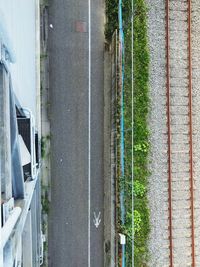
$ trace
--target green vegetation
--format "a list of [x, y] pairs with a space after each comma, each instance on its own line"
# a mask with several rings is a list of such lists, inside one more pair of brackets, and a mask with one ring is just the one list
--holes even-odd
[[41, 141], [41, 156], [43, 160], [47, 155], [47, 150], [48, 144], [50, 140], [50, 135], [46, 135], [48, 136], [42, 136]]
[[[106, 0], [106, 16], [107, 22], [105, 26], [105, 36], [108, 41], [110, 41], [112, 37], [112, 35], [116, 28], [117, 30], [118, 28], [118, 6], [119, 0]], [[125, 25], [127, 21], [130, 21], [131, 15], [131, 1], [129, 0], [123, 2], [123, 13], [126, 14], [124, 18], [124, 23]]]
[[105, 26], [105, 35], [107, 40], [111, 40], [112, 35], [116, 28], [117, 30], [118, 26], [118, 0], [106, 0], [106, 14], [107, 22]]
[[47, 0], [41, 0], [40, 3], [40, 4], [42, 7], [49, 6], [49, 1]]
[[41, 199], [42, 209], [42, 213], [44, 214], [48, 214], [49, 212], [49, 201], [48, 197], [49, 191], [49, 187], [47, 186], [42, 185], [42, 194]]
[[[134, 82], [134, 146], [133, 150], [134, 156], [134, 226], [135, 240], [134, 244], [135, 250], [135, 266], [145, 266], [147, 261], [148, 256], [147, 241], [150, 228], [149, 223], [149, 213], [147, 195], [148, 178], [149, 174], [148, 167], [149, 139], [149, 132], [147, 123], [148, 109], [149, 105], [148, 90], [149, 68], [149, 56], [147, 34], [147, 12], [145, 0], [135, 0], [134, 3]], [[131, 112], [132, 108], [131, 97], [132, 96], [131, 81], [131, 20], [124, 29], [125, 41], [125, 79], [124, 96], [125, 106], [124, 110], [125, 116], [125, 129], [130, 128], [132, 123]], [[126, 182], [125, 187], [126, 197], [125, 201], [127, 214], [131, 213], [131, 190], [132, 186], [131, 181], [131, 132], [127, 131], [125, 137], [125, 172]], [[131, 237], [128, 236], [127, 251], [127, 266], [131, 266]], [[125, 227], [128, 234], [131, 233], [131, 216], [127, 216]], [[129, 14], [124, 13], [125, 21]]]
[[[134, 242], [135, 260], [135, 266], [140, 267], [147, 266], [148, 254], [147, 242], [150, 229], [149, 220], [149, 214], [147, 194], [148, 180], [149, 175], [148, 166], [148, 156], [150, 148], [149, 141], [149, 131], [147, 122], [149, 102], [148, 92], [149, 70], [149, 56], [147, 34], [147, 10], [145, 0], [134, 0], [134, 87], [134, 145], [133, 149], [134, 157], [134, 230], [135, 238]], [[125, 72], [124, 95], [125, 137], [125, 198], [126, 218], [124, 227], [120, 224], [119, 230], [126, 234], [127, 239], [126, 256], [126, 266], [131, 267], [132, 247], [132, 200], [131, 202], [132, 188], [131, 178], [132, 170], [132, 135], [131, 131], [125, 131], [132, 127], [132, 97], [131, 74], [131, 67], [132, 63], [131, 58], [131, 0], [124, 1], [123, 11], [125, 46]], [[106, 28], [106, 36], [109, 41], [115, 28], [118, 23], [118, 1], [107, 0], [107, 20], [108, 24]], [[119, 181], [120, 185], [124, 181]], [[117, 219], [120, 223], [120, 218]]]
[[[41, 195], [42, 213], [42, 231], [45, 236], [48, 237], [48, 220], [49, 206], [50, 204], [48, 194], [49, 196], [49, 193], [50, 187], [45, 185], [42, 182], [41, 185]], [[47, 267], [48, 265], [48, 244], [47, 239], [44, 243], [44, 249], [43, 254], [44, 252], [44, 257], [43, 259], [44, 261], [42, 265], [43, 267]]]
[[40, 59], [43, 60], [41, 59], [46, 59], [48, 56], [48, 54], [46, 53], [42, 54], [40, 54]]

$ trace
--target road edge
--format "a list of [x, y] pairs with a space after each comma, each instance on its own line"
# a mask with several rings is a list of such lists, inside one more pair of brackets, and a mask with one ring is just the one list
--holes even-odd
[[112, 61], [111, 46], [105, 43], [104, 60], [104, 267], [112, 267], [116, 266], [115, 261], [115, 175], [114, 150], [113, 127], [113, 106], [114, 104], [113, 99], [112, 76]]
[[51, 186], [51, 175], [50, 152], [50, 136], [51, 138], [50, 130], [49, 107], [50, 104], [49, 99], [49, 65], [48, 42], [48, 1], [42, 0], [40, 2], [40, 52], [41, 50], [40, 59], [40, 75], [41, 81], [40, 79], [41, 114], [41, 193], [42, 215], [42, 227], [43, 233], [45, 237], [44, 246], [44, 260], [42, 266], [47, 267], [48, 265], [48, 221], [49, 205], [51, 197], [50, 184]]

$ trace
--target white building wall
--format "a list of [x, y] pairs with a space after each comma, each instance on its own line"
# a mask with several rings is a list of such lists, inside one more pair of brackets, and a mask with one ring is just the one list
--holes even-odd
[[[0, 38], [1, 36], [1, 24], [4, 24], [5, 32], [8, 34], [12, 48], [13, 48], [16, 60], [14, 63], [9, 64], [9, 73], [11, 74], [13, 89], [22, 107], [30, 109], [36, 121], [36, 127], [40, 134], [40, 68], [40, 59], [39, 50], [40, 46], [39, 33], [39, 0], [0, 0]], [[34, 181], [28, 181], [25, 183], [26, 195], [25, 199], [18, 201], [16, 205], [22, 207], [22, 211], [12, 235], [17, 240], [17, 244], [14, 245], [14, 250], [12, 250], [13, 257], [4, 257], [4, 263], [2, 262], [3, 258], [2, 232], [2, 228], [0, 227], [0, 267], [12, 266], [14, 265], [6, 265], [7, 259], [11, 261], [15, 259], [21, 260], [22, 259], [25, 267], [32, 267], [29, 263], [36, 264], [32, 266], [39, 266], [40, 252], [40, 211], [39, 207], [40, 203], [39, 189], [39, 185], [35, 188], [36, 180], [39, 184], [39, 177], [38, 174]], [[30, 217], [30, 213], [35, 214], [35, 220], [38, 219], [37, 229], [34, 233], [37, 244], [33, 247], [32, 228], [32, 217]], [[29, 245], [30, 252], [23, 246], [23, 245], [32, 242]], [[27, 220], [29, 220], [29, 227], [24, 229], [24, 225]], [[37, 208], [30, 203], [37, 200]], [[6, 245], [10, 242], [12, 246], [15, 242], [11, 239]], [[33, 197], [35, 190], [37, 193], [37, 198]], [[4, 248], [4, 252], [9, 252], [10, 250]], [[24, 231], [30, 231], [25, 236]], [[30, 207], [32, 211], [28, 211]], [[0, 219], [0, 225], [1, 227], [1, 217]]]
[[0, 0], [0, 19], [3, 15], [3, 20], [5, 21], [7, 32], [9, 36], [11, 43], [15, 53], [16, 61], [14, 64], [11, 64], [11, 70], [13, 85], [16, 94], [22, 106], [30, 109], [35, 117], [36, 119], [36, 105], [37, 107], [36, 98], [37, 93], [36, 88], [36, 46], [36, 16], [37, 12], [36, 7], [36, 0]]

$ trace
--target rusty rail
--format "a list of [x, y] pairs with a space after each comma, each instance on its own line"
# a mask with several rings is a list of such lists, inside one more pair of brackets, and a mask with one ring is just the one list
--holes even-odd
[[173, 265], [173, 241], [172, 236], [173, 238], [172, 227], [172, 178], [171, 157], [171, 131], [170, 116], [171, 112], [170, 105], [170, 38], [169, 19], [170, 21], [169, 14], [169, 0], [166, 0], [166, 75], [167, 80], [166, 84], [167, 90], [167, 117], [168, 137], [168, 194], [169, 200], [168, 198], [169, 204], [169, 234], [170, 262], [170, 267], [174, 266]]
[[192, 267], [195, 267], [195, 242], [194, 223], [194, 186], [193, 167], [193, 135], [192, 112], [192, 56], [191, 37], [191, 0], [188, 0], [188, 58], [189, 78], [189, 132], [190, 152], [190, 184], [191, 204], [191, 229], [192, 249]]

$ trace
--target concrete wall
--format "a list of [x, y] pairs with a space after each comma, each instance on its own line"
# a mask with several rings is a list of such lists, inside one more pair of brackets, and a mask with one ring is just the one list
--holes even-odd
[[36, 0], [0, 0], [0, 18], [2, 15], [6, 25], [6, 29], [11, 41], [12, 46], [14, 50], [16, 58], [16, 63], [11, 64], [11, 72], [13, 83], [13, 87], [18, 98], [20, 102], [23, 107], [28, 107], [32, 111], [34, 116], [36, 117], [36, 99], [37, 95], [36, 86], [37, 81], [36, 68], [36, 39], [36, 16], [37, 12], [36, 7]]

